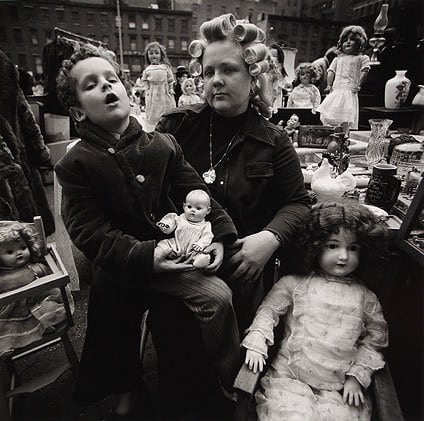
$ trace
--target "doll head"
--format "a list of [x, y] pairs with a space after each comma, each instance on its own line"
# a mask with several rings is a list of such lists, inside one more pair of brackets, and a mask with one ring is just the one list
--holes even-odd
[[367, 37], [364, 29], [360, 26], [355, 25], [351, 25], [344, 28], [341, 33], [337, 45], [337, 49], [341, 52], [348, 55], [356, 55], [360, 53], [364, 50], [367, 41]]
[[116, 61], [114, 53], [103, 48], [97, 47], [87, 44], [80, 46], [80, 49], [75, 51], [69, 59], [63, 61], [56, 82], [57, 90], [59, 99], [65, 108], [68, 109], [75, 106], [79, 106], [80, 103], [77, 97], [77, 92], [76, 87], [77, 81], [72, 71], [76, 64], [84, 60], [93, 57], [97, 57], [103, 59], [109, 63], [117, 73], [118, 72], [119, 66]]
[[41, 248], [35, 232], [26, 224], [14, 221], [0, 221], [0, 268], [17, 269], [24, 266], [30, 262], [37, 260], [40, 256], [40, 252]]
[[336, 202], [328, 201], [314, 206], [302, 232], [297, 246], [298, 252], [302, 257], [299, 263], [298, 272], [307, 273], [315, 271], [336, 276], [347, 276], [356, 271], [361, 271], [364, 267], [368, 267], [377, 259], [382, 257], [386, 248], [387, 230], [374, 214], [367, 208], [353, 201]]
[[298, 115], [296, 114], [292, 114], [288, 121], [287, 120], [286, 128], [291, 129], [296, 129], [298, 128], [300, 124], [300, 120]]
[[204, 220], [206, 216], [210, 211], [210, 197], [205, 191], [201, 190], [193, 190], [187, 194], [186, 199], [183, 205], [184, 213], [188, 221], [193, 222], [200, 222]]
[[281, 47], [277, 44], [272, 44], [268, 47], [268, 51], [269, 57], [272, 63], [280, 70], [283, 77], [287, 77], [287, 73], [284, 67], [284, 53]]
[[316, 68], [311, 64], [313, 63], [305, 62], [298, 65], [295, 70], [295, 74], [296, 78], [295, 77], [294, 85], [297, 85], [302, 84], [307, 85], [313, 82], [317, 77]]
[[159, 64], [163, 63], [171, 67], [171, 66], [166, 53], [165, 47], [158, 42], [154, 41], [147, 44], [144, 51], [145, 61], [149, 64]]
[[185, 80], [184, 80], [181, 86], [182, 90], [183, 93], [187, 95], [195, 94], [196, 92], [196, 87], [193, 78], [189, 78]]

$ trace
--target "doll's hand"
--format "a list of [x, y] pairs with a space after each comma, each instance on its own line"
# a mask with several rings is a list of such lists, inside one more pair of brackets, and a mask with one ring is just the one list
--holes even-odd
[[218, 242], [213, 242], [207, 247], [203, 249], [203, 253], [208, 254], [210, 254], [212, 258], [211, 262], [208, 266], [204, 268], [204, 271], [209, 273], [213, 273], [217, 271], [221, 265], [223, 261], [224, 255], [224, 247], [222, 243]]
[[197, 244], [193, 244], [192, 247], [193, 250], [197, 252], [200, 252], [204, 249], [199, 245]]
[[230, 277], [229, 280], [232, 281], [242, 280], [244, 282], [251, 282], [258, 278], [264, 267], [275, 251], [279, 248], [280, 244], [273, 233], [268, 231], [260, 231], [260, 232], [250, 235], [236, 241], [232, 246], [241, 248], [229, 260], [229, 264], [237, 268]]
[[360, 383], [356, 379], [355, 377], [351, 376], [346, 376], [346, 380], [344, 385], [343, 394], [343, 403], [353, 406], [351, 405], [359, 406], [361, 403], [364, 404], [364, 397]]
[[360, 91], [361, 87], [359, 86], [352, 88], [352, 92], [355, 94], [356, 94]]
[[181, 257], [175, 257], [175, 253], [171, 249], [167, 250], [157, 247], [154, 249], [153, 264], [153, 273], [174, 272], [182, 272], [195, 269], [194, 268], [191, 262], [192, 258], [180, 256]]
[[257, 371], [262, 372], [264, 368], [265, 364], [265, 359], [263, 355], [256, 351], [248, 349], [246, 352], [245, 362], [248, 366], [250, 370], [252, 370], [255, 375]]

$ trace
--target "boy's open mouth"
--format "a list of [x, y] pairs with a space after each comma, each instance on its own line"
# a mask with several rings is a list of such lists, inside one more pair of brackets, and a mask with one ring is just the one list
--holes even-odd
[[115, 102], [119, 100], [120, 99], [116, 96], [117, 95], [113, 93], [109, 93], [106, 95], [105, 104], [107, 105]]

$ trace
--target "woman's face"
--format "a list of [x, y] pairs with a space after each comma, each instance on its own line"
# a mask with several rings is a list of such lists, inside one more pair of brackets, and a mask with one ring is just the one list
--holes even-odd
[[203, 57], [203, 67], [204, 87], [205, 97], [210, 106], [220, 115], [226, 117], [230, 117], [239, 115], [246, 111], [249, 103], [250, 91], [253, 86], [253, 78], [248, 72], [247, 67], [242, 58], [242, 49], [229, 40], [212, 42], [206, 48]]

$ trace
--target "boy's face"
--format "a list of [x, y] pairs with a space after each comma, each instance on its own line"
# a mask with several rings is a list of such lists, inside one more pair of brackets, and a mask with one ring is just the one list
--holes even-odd
[[210, 211], [209, 202], [202, 197], [197, 197], [193, 196], [187, 198], [183, 206], [185, 216], [188, 221], [195, 222], [200, 222], [204, 220], [206, 216]]
[[19, 268], [27, 264], [30, 259], [30, 252], [26, 244], [23, 240], [9, 242], [1, 245], [0, 246], [0, 264], [1, 266], [13, 269]]
[[117, 75], [112, 65], [104, 59], [99, 57], [90, 57], [79, 62], [72, 68], [71, 75], [76, 81], [76, 95], [80, 106], [71, 107], [71, 112], [74, 118], [79, 122], [88, 118], [91, 122], [109, 131], [121, 133], [125, 130], [129, 122], [129, 109], [130, 111], [129, 99], [124, 86]]

